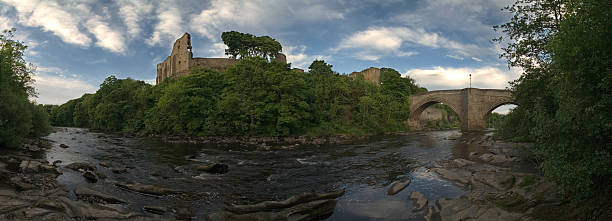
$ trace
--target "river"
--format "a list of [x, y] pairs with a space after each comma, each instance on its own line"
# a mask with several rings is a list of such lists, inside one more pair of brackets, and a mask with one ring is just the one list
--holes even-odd
[[[223, 210], [226, 203], [243, 204], [255, 203], [266, 200], [281, 200], [294, 195], [312, 191], [323, 192], [345, 189], [346, 193], [338, 199], [338, 204], [328, 220], [422, 220], [425, 211], [413, 212], [414, 202], [408, 198], [412, 191], [422, 192], [431, 203], [440, 198], [455, 198], [467, 193], [469, 189], [457, 185], [424, 168], [438, 167], [440, 161], [467, 156], [471, 152], [481, 149], [480, 145], [463, 142], [474, 136], [481, 136], [487, 132], [464, 134], [458, 131], [438, 131], [379, 136], [344, 144], [314, 146], [302, 145], [292, 150], [262, 150], [252, 147], [236, 145], [192, 144], [171, 144], [148, 138], [128, 138], [117, 135], [92, 132], [79, 128], [58, 128], [46, 138], [54, 141], [53, 147], [45, 152], [48, 162], [61, 161], [60, 166], [76, 162], [86, 162], [95, 165], [108, 177], [95, 183], [87, 182], [80, 173], [62, 167], [58, 182], [71, 190], [79, 186], [84, 186], [128, 200], [130, 209], [141, 213], [143, 206], [163, 206], [181, 213], [187, 213], [197, 220], [212, 212]], [[161, 197], [141, 194], [118, 188], [112, 184], [117, 181], [124, 182], [133, 181], [178, 189], [186, 193]], [[199, 173], [190, 167], [212, 163], [223, 163], [229, 165], [229, 172], [222, 174]], [[387, 196], [387, 190], [393, 182], [409, 176], [412, 181], [408, 187], [396, 195]], [[127, 173], [115, 174], [109, 168], [101, 167], [99, 163], [128, 168]], [[66, 144], [69, 148], [61, 148], [59, 144]], [[172, 213], [168, 213], [166, 218], [172, 218]], [[70, 197], [75, 198], [72, 191]]]

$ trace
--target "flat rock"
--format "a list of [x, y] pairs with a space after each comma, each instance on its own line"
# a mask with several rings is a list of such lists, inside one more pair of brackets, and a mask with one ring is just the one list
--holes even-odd
[[156, 214], [161, 215], [165, 214], [167, 212], [167, 208], [158, 206], [144, 206], [143, 209], [148, 212]]
[[477, 205], [472, 203], [464, 197], [458, 198], [443, 198], [438, 200], [437, 203], [440, 210], [439, 214], [442, 221], [450, 221], [473, 220], [480, 220], [485, 221], [492, 220], [511, 221], [518, 220], [522, 215], [520, 214], [507, 212], [499, 208], [487, 205]]
[[114, 184], [119, 187], [138, 192], [147, 194], [158, 195], [166, 195], [180, 193], [181, 191], [173, 189], [162, 187], [144, 184], [134, 182], [128, 183], [127, 183], [118, 182]]
[[487, 153], [480, 155], [478, 158], [486, 162], [492, 163], [495, 164], [500, 164], [510, 162], [514, 162], [519, 160], [518, 158], [505, 155], [501, 154], [496, 154]]
[[107, 162], [100, 162], [99, 164], [100, 166], [108, 168], [111, 167], [111, 164]]
[[117, 197], [104, 193], [85, 187], [80, 187], [74, 188], [74, 193], [79, 197], [93, 197], [98, 198], [105, 201], [109, 203], [126, 203], [127, 201]]
[[418, 192], [415, 191], [410, 194], [409, 198], [416, 201], [417, 207], [415, 208], [415, 212], [416, 210], [420, 210], [422, 209], [427, 205], [428, 201], [422, 193]]
[[394, 195], [398, 193], [408, 186], [411, 182], [411, 180], [407, 178], [403, 179], [405, 180], [395, 181], [388, 190], [387, 193], [389, 195]]
[[65, 144], [60, 144], [59, 146], [62, 148], [68, 148], [69, 146]]
[[463, 169], [451, 169], [437, 168], [432, 169], [432, 170], [439, 174], [444, 178], [450, 180], [455, 181], [458, 185], [462, 186], [466, 186], [470, 182], [471, 176], [471, 172]]
[[325, 200], [318, 200], [296, 205], [296, 206], [276, 212], [258, 212], [243, 214], [235, 214], [227, 211], [209, 214], [206, 220], [235, 220], [239, 221], [244, 220], [272, 220], [270, 221], [279, 220], [291, 220], [295, 221], [318, 220], [325, 218], [332, 213], [337, 203], [337, 200], [331, 199]]
[[127, 169], [125, 168], [111, 168], [111, 171], [116, 174], [126, 173], [127, 171]]
[[511, 174], [506, 172], [484, 171], [478, 171], [473, 174], [472, 180], [475, 181], [481, 182], [488, 185], [493, 187], [499, 190], [505, 190], [509, 189], [513, 187], [515, 182], [515, 177]]
[[453, 162], [459, 167], [463, 167], [469, 165], [475, 164], [475, 162], [468, 160], [460, 158], [456, 158], [458, 159], [454, 159]]
[[200, 165], [195, 168], [196, 170], [200, 171], [204, 171], [204, 172], [220, 174], [227, 173], [229, 168], [228, 165], [224, 164], [214, 163], [216, 164], [204, 165]]

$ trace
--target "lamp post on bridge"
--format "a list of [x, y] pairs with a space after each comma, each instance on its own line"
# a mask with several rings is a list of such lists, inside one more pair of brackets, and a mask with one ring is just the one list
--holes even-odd
[[469, 77], [469, 88], [473, 88], [471, 86], [471, 76], [472, 76], [470, 72]]

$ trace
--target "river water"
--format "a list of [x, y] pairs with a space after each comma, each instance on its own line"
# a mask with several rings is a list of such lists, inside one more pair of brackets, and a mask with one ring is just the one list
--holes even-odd
[[[199, 220], [209, 213], [222, 210], [226, 203], [243, 204], [255, 203], [266, 200], [281, 200], [297, 194], [314, 191], [323, 192], [345, 189], [346, 193], [338, 199], [338, 204], [328, 220], [421, 220], [426, 210], [413, 212], [415, 205], [408, 197], [412, 191], [422, 192], [429, 200], [431, 205], [438, 199], [444, 197], [458, 197], [470, 190], [443, 179], [425, 168], [437, 167], [440, 161], [466, 156], [472, 151], [477, 151], [480, 147], [460, 141], [481, 134], [463, 134], [458, 131], [437, 131], [373, 137], [347, 144], [315, 146], [302, 145], [292, 150], [263, 150], [237, 145], [217, 145], [171, 144], [148, 138], [128, 138], [117, 135], [92, 132], [86, 129], [74, 128], [59, 128], [47, 137], [54, 142], [52, 148], [45, 153], [48, 162], [63, 161], [58, 165], [66, 165], [75, 162], [85, 162], [97, 165], [97, 169], [108, 177], [95, 183], [89, 183], [77, 172], [62, 168], [63, 174], [58, 177], [58, 182], [65, 185], [71, 190], [79, 186], [86, 186], [130, 201], [127, 208], [141, 213], [143, 206], [162, 206], [190, 214], [195, 220]], [[124, 182], [132, 181], [183, 190], [185, 194], [158, 197], [141, 194], [118, 188], [112, 184], [117, 181]], [[196, 172], [192, 167], [212, 163], [223, 163], [229, 165], [229, 172], [220, 175]], [[406, 189], [393, 196], [386, 195], [392, 182], [408, 177], [413, 181]], [[104, 162], [116, 167], [128, 167], [126, 174], [114, 174], [108, 169], [97, 164]], [[70, 148], [61, 148], [59, 144], [66, 144]], [[168, 218], [172, 218], [172, 213], [167, 213]]]

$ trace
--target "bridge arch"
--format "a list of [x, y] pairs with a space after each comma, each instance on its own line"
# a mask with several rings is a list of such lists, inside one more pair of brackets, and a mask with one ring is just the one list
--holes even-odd
[[421, 113], [428, 107], [436, 103], [442, 103], [448, 106], [458, 114], [462, 125], [461, 130], [481, 130], [486, 128], [485, 118], [491, 111], [500, 106], [506, 104], [514, 104], [514, 100], [510, 91], [506, 90], [469, 88], [458, 90], [445, 90], [433, 91], [417, 94], [410, 96], [410, 110], [409, 123], [412, 128], [420, 128], [419, 121]]

